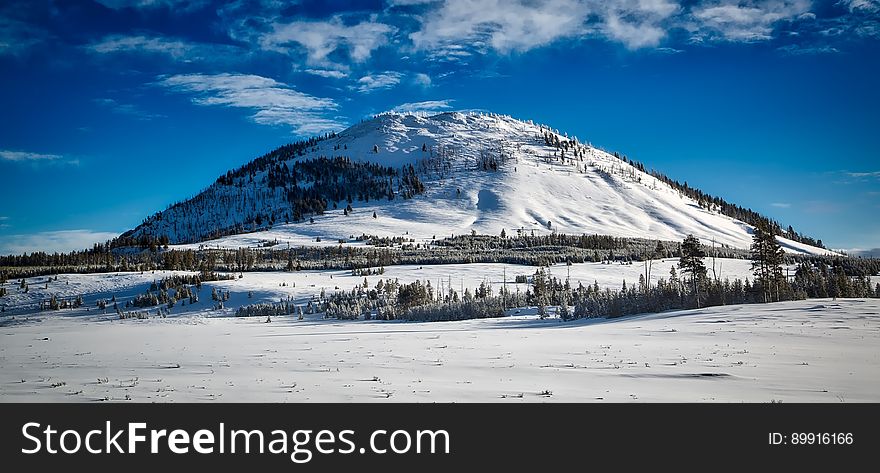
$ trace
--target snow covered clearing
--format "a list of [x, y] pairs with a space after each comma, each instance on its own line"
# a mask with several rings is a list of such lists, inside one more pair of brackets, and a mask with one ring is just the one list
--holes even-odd
[[[238, 306], [288, 298], [302, 305], [323, 290], [351, 289], [365, 278], [346, 271], [244, 273], [242, 278], [204, 283], [197, 304], [178, 303], [164, 319], [156, 316], [157, 308], [142, 309], [150, 318], [120, 320], [111, 309], [97, 310], [96, 301], [114, 298], [121, 307], [153, 282], [176, 273], [159, 271], [30, 278], [26, 294], [9, 282], [0, 324], [0, 401], [320, 401], [729, 401], [768, 402], [772, 400], [834, 402], [880, 401], [880, 299], [815, 300], [759, 305], [726, 306], [613, 319], [539, 320], [531, 308], [512, 309], [506, 318], [432, 323], [322, 320], [321, 316], [258, 318], [231, 317]], [[402, 282], [428, 279], [436, 286], [475, 287], [486, 280], [498, 289], [505, 273], [508, 281], [534, 272], [534, 267], [498, 264], [387, 267], [385, 274], [366, 277], [372, 287], [380, 278], [398, 278]], [[625, 278], [631, 285], [644, 270], [642, 265], [588, 263], [552, 266], [554, 276], [617, 289]], [[39, 312], [39, 303], [54, 294], [64, 299], [84, 295], [81, 308]], [[719, 259], [723, 277], [747, 277], [749, 261]], [[213, 310], [212, 289], [231, 292], [224, 309]], [[665, 276], [675, 260], [656, 261], [652, 274]], [[526, 291], [526, 285], [509, 282], [508, 289]]]
[[531, 315], [442, 323], [303, 321], [283, 317], [266, 324], [263, 319], [199, 316], [141, 320], [103, 320], [55, 315], [0, 327], [0, 401], [134, 401], [138, 402], [227, 401], [510, 402], [583, 401], [863, 402], [880, 400], [880, 301], [848, 299], [718, 307], [607, 320], [586, 320], [564, 323], [554, 319], [540, 320]]

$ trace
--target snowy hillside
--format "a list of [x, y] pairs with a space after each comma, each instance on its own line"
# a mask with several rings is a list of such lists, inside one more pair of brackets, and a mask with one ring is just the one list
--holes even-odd
[[[265, 239], [298, 245], [315, 244], [317, 239], [334, 243], [363, 234], [382, 236], [404, 236], [422, 241], [475, 231], [482, 234], [550, 233], [592, 234], [674, 240], [693, 234], [707, 244], [714, 240], [720, 245], [747, 249], [751, 241], [751, 227], [687, 196], [662, 181], [611, 154], [540, 125], [503, 116], [452, 112], [431, 116], [385, 114], [363, 122], [333, 136], [310, 141], [305, 145], [275, 152], [225, 176], [196, 197], [146, 219], [145, 223], [126, 235], [135, 238], [166, 236], [171, 243], [197, 245], [210, 238], [222, 236], [204, 244], [222, 247], [252, 246]], [[346, 175], [310, 175], [298, 169], [313, 159], [342, 157], [354, 163], [376, 163], [383, 169], [346, 168]], [[822, 254], [828, 251], [779, 237], [781, 245], [789, 252]], [[410, 173], [425, 187], [421, 192], [408, 185]], [[368, 180], [352, 181], [352, 174]]]

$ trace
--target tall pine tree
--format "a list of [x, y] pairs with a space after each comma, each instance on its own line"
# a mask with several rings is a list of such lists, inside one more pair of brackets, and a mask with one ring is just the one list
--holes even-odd
[[692, 235], [688, 235], [684, 240], [681, 246], [681, 253], [678, 265], [683, 273], [689, 275], [693, 294], [694, 295], [696, 307], [700, 307], [699, 291], [699, 287], [706, 278], [707, 270], [703, 261], [705, 253], [698, 239]]
[[762, 302], [768, 302], [780, 299], [780, 287], [784, 281], [782, 267], [784, 252], [773, 234], [766, 225], [762, 224], [755, 227], [752, 244], [750, 248], [752, 261], [751, 268], [755, 278], [755, 282], [759, 284], [762, 295]]

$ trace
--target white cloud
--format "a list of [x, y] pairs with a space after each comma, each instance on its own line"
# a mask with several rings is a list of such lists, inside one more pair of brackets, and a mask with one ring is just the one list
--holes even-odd
[[413, 83], [420, 86], [425, 87], [429, 87], [432, 85], [432, 81], [431, 77], [427, 74], [423, 73], [416, 73], [413, 77]]
[[98, 53], [107, 54], [125, 52], [143, 52], [163, 54], [167, 55], [174, 59], [182, 59], [190, 55], [196, 48], [196, 46], [187, 42], [159, 37], [114, 35], [106, 37], [100, 41], [89, 45], [88, 49]]
[[6, 161], [18, 163], [27, 163], [34, 166], [49, 165], [70, 165], [77, 166], [81, 163], [78, 158], [72, 158], [60, 155], [54, 154], [41, 153], [24, 151], [4, 150], [0, 150], [0, 161]]
[[692, 16], [695, 21], [695, 39], [702, 40], [723, 40], [737, 42], [746, 42], [761, 41], [771, 39], [775, 24], [780, 21], [794, 19], [810, 11], [811, 4], [809, 0], [753, 0], [747, 1], [721, 0], [704, 5], [692, 8]]
[[618, 0], [614, 2], [608, 2], [604, 15], [604, 33], [610, 38], [620, 42], [630, 49], [636, 49], [658, 45], [667, 33], [666, 27], [663, 22], [679, 12], [681, 8], [678, 4], [665, 0]]
[[112, 54], [133, 53], [163, 55], [173, 60], [182, 62], [205, 61], [217, 62], [222, 61], [230, 61], [239, 59], [246, 53], [239, 47], [225, 44], [192, 42], [179, 39], [160, 36], [132, 35], [109, 35], [84, 47], [89, 51], [99, 54]]
[[[621, 43], [630, 49], [659, 46], [672, 30], [680, 29], [690, 32], [694, 41], [732, 41], [741, 42], [762, 41], [772, 38], [780, 22], [791, 20], [815, 20], [810, 0], [711, 0], [707, 2], [685, 2], [678, 0], [447, 0], [429, 4], [434, 7], [418, 14], [419, 28], [409, 35], [415, 49], [430, 52], [432, 58], [451, 61], [459, 60], [472, 52], [485, 53], [492, 50], [502, 53], [520, 52], [548, 45], [558, 40], [598, 37]], [[856, 3], [862, 9], [869, 8], [880, 0], [848, 0]]]
[[504, 53], [515, 51], [525, 51], [549, 44], [561, 38], [577, 36], [584, 33], [584, 22], [591, 11], [586, 2], [579, 0], [446, 0], [442, 5], [420, 17], [421, 28], [409, 36], [417, 50], [434, 50], [444, 54], [450, 46], [467, 44], [480, 51], [492, 49]]
[[345, 24], [340, 16], [336, 16], [327, 21], [296, 21], [289, 23], [273, 23], [268, 32], [258, 35], [259, 44], [263, 49], [287, 54], [291, 49], [301, 47], [306, 51], [308, 64], [325, 66], [333, 63], [329, 55], [344, 48], [354, 63], [362, 63], [370, 57], [373, 51], [387, 44], [389, 37], [396, 29], [391, 26], [372, 20], [350, 25]]
[[789, 203], [777, 202], [769, 204], [773, 207], [780, 208], [784, 208], [786, 209], [791, 207], [791, 204]]
[[19, 162], [42, 162], [53, 161], [62, 159], [62, 156], [53, 154], [48, 154], [31, 152], [4, 150], [0, 150], [0, 159], [8, 161]]
[[880, 179], [880, 171], [869, 171], [867, 172], [848, 172], [844, 173], [850, 177], [858, 179], [867, 179], [876, 178]]
[[860, 10], [866, 12], [875, 12], [880, 11], [880, 0], [842, 0], [838, 3], [844, 5], [852, 12]]
[[337, 109], [337, 103], [331, 99], [317, 97], [300, 92], [287, 85], [265, 77], [254, 75], [224, 73], [215, 75], [199, 74], [183, 74], [162, 78], [157, 84], [177, 92], [194, 94], [193, 102], [200, 105], [215, 105], [250, 109], [255, 112], [251, 117], [256, 123], [270, 125], [284, 125], [291, 126], [297, 134], [310, 134], [341, 129], [343, 125], [334, 119], [323, 117], [322, 113]]
[[0, 253], [5, 255], [29, 253], [38, 251], [53, 252], [65, 252], [88, 249], [92, 247], [94, 243], [105, 242], [119, 235], [118, 233], [81, 230], [50, 231], [31, 234], [21, 234], [0, 236]]
[[451, 99], [446, 99], [442, 100], [435, 100], [418, 102], [404, 103], [394, 107], [391, 111], [399, 113], [418, 112], [426, 113], [439, 112], [453, 108], [450, 104], [453, 100]]
[[839, 53], [840, 51], [836, 48], [829, 46], [808, 46], [806, 47], [794, 44], [787, 45], [777, 48], [777, 50], [784, 54], [796, 56]]
[[399, 83], [402, 77], [402, 74], [394, 71], [386, 71], [386, 72], [363, 76], [357, 82], [357, 90], [363, 93], [369, 93], [378, 90], [387, 89], [393, 87]]
[[329, 69], [306, 69], [305, 72], [314, 75], [327, 78], [333, 78], [338, 79], [342, 78], [347, 77], [346, 73], [342, 71]]

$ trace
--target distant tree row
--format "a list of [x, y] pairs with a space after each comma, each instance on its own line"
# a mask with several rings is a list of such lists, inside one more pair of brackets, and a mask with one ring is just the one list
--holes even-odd
[[[681, 242], [588, 235], [552, 235], [505, 237], [485, 235], [462, 235], [436, 240], [431, 244], [414, 243], [405, 239], [390, 239], [362, 236], [374, 246], [360, 247], [350, 245], [304, 246], [281, 249], [277, 244], [258, 248], [162, 250], [155, 252], [124, 249], [108, 250], [106, 244], [91, 250], [51, 254], [40, 252], [14, 256], [0, 256], [0, 280], [64, 273], [87, 273], [121, 271], [184, 270], [205, 272], [222, 271], [285, 270], [289, 271], [306, 270], [378, 268], [401, 264], [503, 263], [542, 266], [563, 263], [601, 262], [627, 264], [681, 256]], [[784, 264], [808, 263], [812, 266], [838, 267], [845, 275], [854, 277], [880, 274], [880, 259], [783, 254]], [[702, 251], [717, 257], [748, 259], [753, 255], [747, 250], [701, 246]]]

